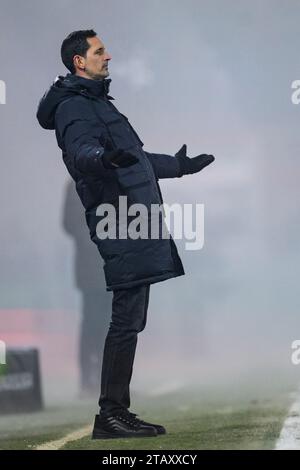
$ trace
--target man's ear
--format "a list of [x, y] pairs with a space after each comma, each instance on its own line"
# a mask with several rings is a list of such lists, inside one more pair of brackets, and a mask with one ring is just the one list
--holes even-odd
[[79, 55], [75, 55], [73, 59], [74, 68], [75, 66], [79, 69], [83, 71], [85, 70], [85, 62], [84, 58]]

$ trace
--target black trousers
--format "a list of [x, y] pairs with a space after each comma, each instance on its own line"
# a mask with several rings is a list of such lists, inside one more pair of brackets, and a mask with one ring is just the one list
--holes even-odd
[[150, 285], [148, 284], [132, 288], [113, 291], [112, 310], [112, 317], [105, 342], [102, 362], [101, 385], [101, 392], [99, 400], [100, 414], [104, 416], [108, 416], [114, 413], [130, 407], [130, 392], [129, 388], [131, 379], [136, 348], [137, 342], [137, 336], [146, 326], [149, 297]]

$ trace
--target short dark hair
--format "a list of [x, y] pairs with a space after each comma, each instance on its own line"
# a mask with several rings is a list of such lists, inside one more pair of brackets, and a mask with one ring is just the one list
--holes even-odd
[[66, 37], [62, 43], [61, 48], [61, 57], [62, 61], [68, 70], [74, 75], [76, 71], [73, 62], [74, 55], [78, 55], [86, 57], [86, 53], [90, 46], [88, 42], [87, 43], [87, 38], [91, 38], [96, 36], [98, 34], [92, 29], [88, 30], [81, 30], [75, 31], [71, 33]]

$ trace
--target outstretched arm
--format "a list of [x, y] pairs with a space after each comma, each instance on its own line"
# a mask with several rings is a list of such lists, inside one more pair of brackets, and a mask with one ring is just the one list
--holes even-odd
[[171, 178], [180, 177], [180, 168], [178, 160], [174, 156], [163, 154], [144, 152], [152, 165], [155, 174], [157, 179], [167, 178]]
[[189, 158], [186, 154], [186, 144], [184, 144], [178, 152], [173, 156], [168, 155], [164, 154], [160, 154], [145, 152], [147, 157], [151, 163], [154, 170], [155, 174], [158, 179], [165, 178], [169, 178], [180, 177], [184, 175], [196, 173], [200, 171], [214, 161], [215, 159], [213, 155], [203, 154], [197, 156], [193, 158]]

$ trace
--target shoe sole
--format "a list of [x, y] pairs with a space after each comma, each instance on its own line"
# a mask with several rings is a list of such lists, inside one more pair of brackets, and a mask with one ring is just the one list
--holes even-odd
[[157, 429], [157, 434], [159, 435], [163, 435], [168, 433], [165, 431], [158, 431]]
[[93, 432], [92, 437], [93, 441], [95, 439], [111, 439], [130, 438], [140, 438], [151, 437], [155, 437], [158, 435], [156, 434], [119, 434], [113, 433], [113, 434], [101, 432]]

